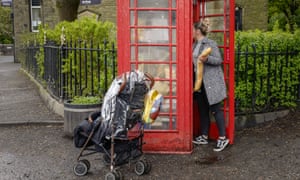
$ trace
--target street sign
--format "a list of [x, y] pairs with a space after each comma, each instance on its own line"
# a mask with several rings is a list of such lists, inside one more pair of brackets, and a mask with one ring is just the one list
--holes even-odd
[[102, 0], [81, 0], [80, 3], [81, 1], [81, 5], [93, 5], [100, 4]]
[[12, 5], [12, 0], [1, 0], [1, 6], [7, 7], [11, 7]]

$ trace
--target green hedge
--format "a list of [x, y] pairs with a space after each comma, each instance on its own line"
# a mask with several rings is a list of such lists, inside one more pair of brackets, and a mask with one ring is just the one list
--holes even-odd
[[235, 98], [238, 105], [237, 110], [242, 112], [253, 111], [261, 111], [267, 108], [275, 109], [279, 107], [292, 107], [296, 106], [298, 88], [300, 71], [300, 31], [298, 30], [293, 34], [280, 31], [264, 32], [256, 30], [258, 31], [240, 32], [236, 32], [235, 41], [236, 46], [235, 79], [236, 83], [235, 92]]
[[[107, 62], [112, 63], [113, 60], [111, 54], [107, 53], [108, 51], [96, 51], [99, 47], [102, 50], [106, 47], [111, 48], [112, 43], [116, 43], [116, 29], [114, 24], [110, 22], [106, 22], [98, 21], [93, 18], [85, 18], [71, 22], [61, 22], [55, 26], [53, 30], [47, 27], [40, 27], [39, 32], [37, 36], [38, 44], [42, 45], [37, 55], [37, 58], [40, 72], [38, 76], [43, 77], [44, 71], [44, 47], [45, 41], [54, 41], [57, 46], [61, 46], [61, 38], [63, 37], [68, 48], [81, 48], [82, 52], [72, 50], [68, 50], [67, 55], [63, 60], [63, 72], [73, 79], [68, 77], [67, 88], [67, 93], [69, 97], [77, 96], [76, 91], [82, 93], [81, 96], [97, 95], [101, 96], [102, 87], [104, 87], [104, 68], [103, 61], [105, 55], [108, 59]], [[83, 89], [74, 89], [74, 84], [78, 84], [80, 80], [84, 87]], [[98, 79], [97, 72], [98, 68], [97, 64], [99, 60], [101, 61], [100, 70], [100, 79]], [[106, 75], [110, 77], [113, 73], [110, 67]], [[91, 76], [93, 76], [93, 85], [94, 89], [92, 91]], [[93, 50], [83, 50], [86, 48], [95, 49]], [[85, 79], [84, 74], [89, 74]], [[78, 72], [81, 66], [81, 74]], [[81, 64], [78, 63], [81, 58]], [[81, 80], [77, 78], [81, 76]], [[73, 87], [69, 86], [73, 83]], [[107, 42], [104, 46], [104, 41]], [[76, 83], [74, 77], [76, 76]], [[92, 66], [93, 70], [90, 70]], [[110, 78], [108, 84], [111, 80]]]

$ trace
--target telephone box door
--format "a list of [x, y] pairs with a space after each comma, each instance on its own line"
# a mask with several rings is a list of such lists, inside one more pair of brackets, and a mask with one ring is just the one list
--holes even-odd
[[[224, 102], [223, 110], [226, 123], [226, 133], [231, 143], [233, 143], [234, 137], [234, 31], [235, 5], [234, 0], [193, 0], [193, 21], [196, 22], [200, 20], [208, 20], [209, 25], [209, 29], [208, 38], [209, 38], [217, 42], [224, 59], [223, 63], [224, 73], [225, 80], [227, 88], [227, 97]], [[194, 120], [193, 124], [194, 136], [200, 135], [199, 127], [201, 126], [199, 118], [197, 103], [194, 101]], [[210, 138], [218, 138], [218, 131], [216, 125], [212, 117], [212, 124], [210, 130]]]

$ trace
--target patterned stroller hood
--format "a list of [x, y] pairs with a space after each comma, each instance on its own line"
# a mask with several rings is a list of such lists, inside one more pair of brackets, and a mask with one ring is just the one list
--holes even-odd
[[150, 85], [151, 83], [143, 72], [137, 70], [135, 71], [127, 72], [118, 77], [114, 79], [104, 98], [104, 100], [101, 111], [101, 117], [96, 121], [101, 121], [100, 127], [97, 130], [93, 139], [96, 139], [100, 142], [105, 137], [112, 135], [112, 122], [116, 128], [114, 134], [117, 137], [127, 137], [127, 130], [132, 128], [136, 124], [138, 120], [141, 120], [141, 113], [144, 107], [144, 100], [145, 96], [150, 89]]

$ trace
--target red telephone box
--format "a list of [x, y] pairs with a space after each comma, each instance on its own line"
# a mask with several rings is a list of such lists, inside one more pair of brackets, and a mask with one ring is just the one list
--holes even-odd
[[[234, 85], [234, 22], [234, 0], [136, 0], [117, 0], [118, 72], [121, 73], [134, 69], [138, 69], [144, 72], [148, 72], [155, 78], [156, 82], [154, 88], [164, 95], [164, 102], [160, 114], [155, 123], [147, 126], [145, 132], [145, 143], [144, 150], [150, 152], [177, 153], [188, 153], [192, 151], [192, 139], [196, 128], [193, 127], [199, 119], [194, 114], [193, 96], [192, 72], [192, 25], [195, 20], [204, 17], [219, 20], [221, 24], [212, 29], [212, 38], [218, 42], [224, 55], [224, 73], [228, 88], [228, 98], [224, 104], [224, 112], [226, 118], [227, 130], [228, 136], [233, 143], [234, 119], [234, 93], [233, 89]], [[212, 9], [214, 2], [223, 4], [223, 8], [216, 11]], [[214, 126], [211, 130], [211, 135], [216, 135]]]

